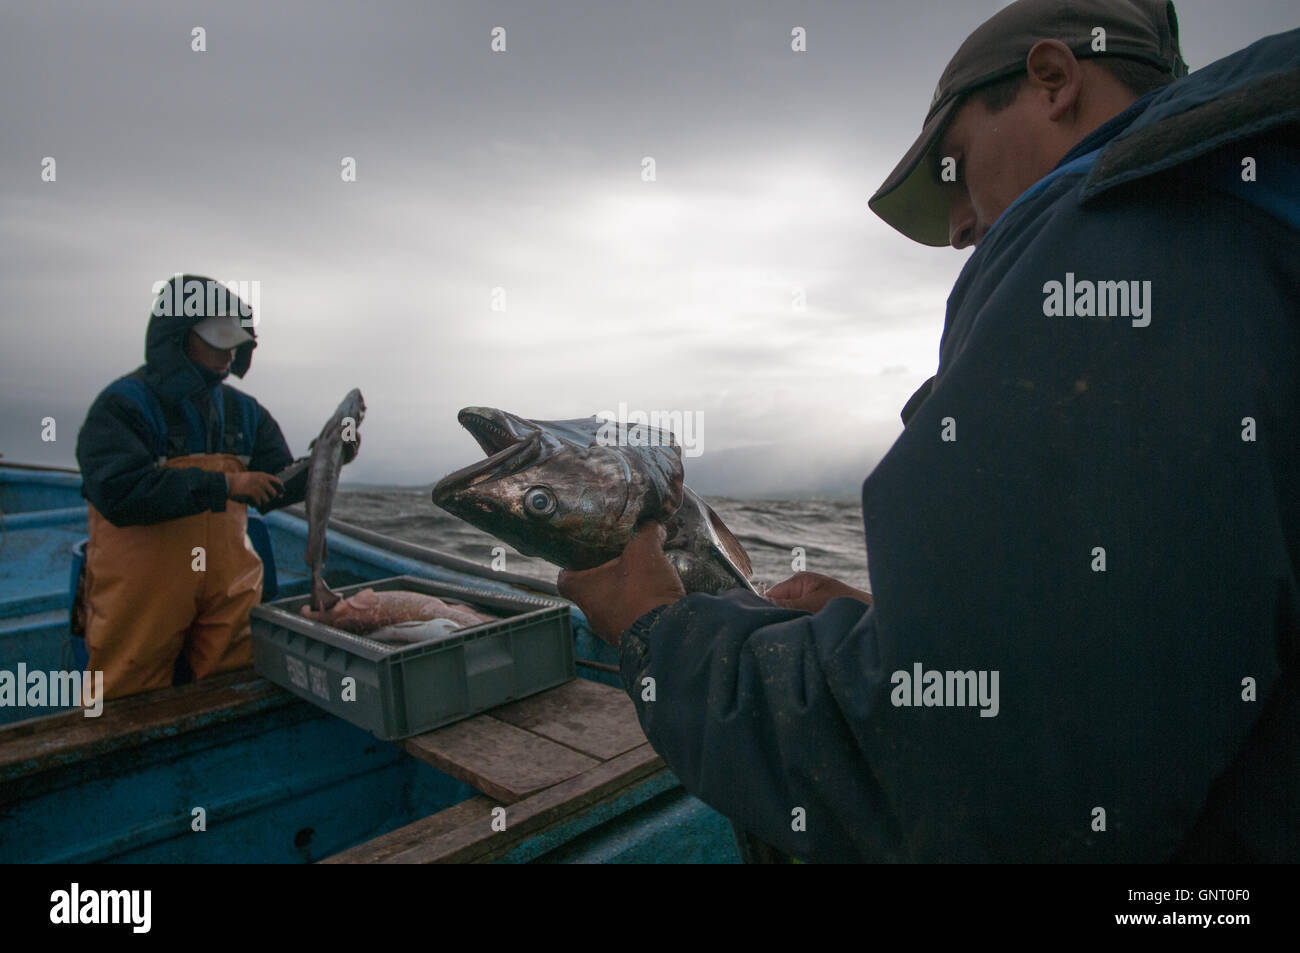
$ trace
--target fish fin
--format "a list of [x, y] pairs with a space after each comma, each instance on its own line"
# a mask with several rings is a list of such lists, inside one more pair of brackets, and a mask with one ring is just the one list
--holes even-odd
[[703, 509], [715, 534], [721, 550], [737, 568], [741, 570], [746, 578], [750, 577], [753, 573], [751, 562], [743, 546], [708, 504], [700, 500], [700, 505]]

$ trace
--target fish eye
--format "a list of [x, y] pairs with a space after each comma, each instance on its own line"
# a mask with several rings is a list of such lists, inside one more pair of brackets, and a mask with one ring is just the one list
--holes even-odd
[[526, 490], [523, 497], [524, 509], [529, 516], [542, 517], [551, 515], [555, 510], [557, 503], [555, 495], [547, 486], [533, 486]]

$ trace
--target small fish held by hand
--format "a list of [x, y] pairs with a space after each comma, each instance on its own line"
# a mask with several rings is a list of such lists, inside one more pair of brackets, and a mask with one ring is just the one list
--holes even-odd
[[326, 531], [342, 468], [347, 458], [344, 446], [345, 441], [354, 444], [353, 450], [359, 449], [359, 435], [356, 431], [364, 417], [365, 405], [360, 391], [354, 388], [345, 397], [313, 443], [305, 502], [308, 521], [307, 547], [304, 557], [312, 576], [311, 603], [314, 610], [326, 610], [340, 599], [325, 583], [323, 574], [326, 555]]

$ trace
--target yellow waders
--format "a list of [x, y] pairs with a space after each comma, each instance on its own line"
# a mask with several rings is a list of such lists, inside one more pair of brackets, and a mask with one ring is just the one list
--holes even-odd
[[[89, 504], [89, 541], [86, 548], [86, 637], [90, 671], [104, 671], [105, 698], [113, 698], [172, 685], [175, 662], [183, 652], [196, 679], [252, 664], [250, 610], [261, 601], [263, 567], [246, 534], [246, 505], [227, 500], [226, 512], [207, 512], [151, 525], [116, 527]], [[169, 459], [163, 466], [240, 473], [246, 469], [236, 456], [225, 454], [196, 454]], [[199, 547], [203, 549], [204, 571], [195, 570]]]

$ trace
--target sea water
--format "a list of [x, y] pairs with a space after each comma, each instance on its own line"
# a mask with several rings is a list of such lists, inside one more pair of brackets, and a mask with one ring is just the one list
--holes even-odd
[[[799, 569], [827, 574], [857, 588], [868, 588], [866, 555], [860, 503], [853, 501], [813, 500], [737, 500], [710, 496], [707, 501], [746, 548], [753, 565], [755, 579], [770, 585], [789, 577]], [[428, 546], [481, 564], [553, 582], [558, 570], [547, 561], [518, 554], [512, 547], [432, 505], [428, 488], [352, 489], [341, 487], [331, 512], [334, 517], [414, 543]]]

